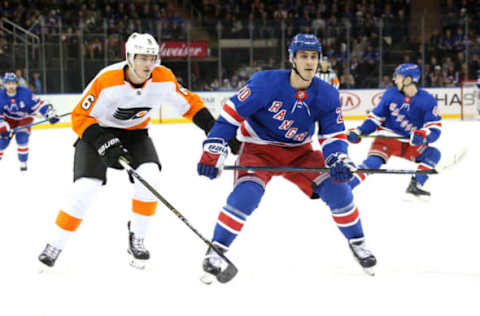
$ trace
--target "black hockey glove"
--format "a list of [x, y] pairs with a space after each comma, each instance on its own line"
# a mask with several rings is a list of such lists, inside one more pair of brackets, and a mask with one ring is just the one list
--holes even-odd
[[98, 153], [107, 167], [118, 169], [124, 169], [119, 162], [119, 158], [122, 157], [127, 158], [129, 165], [132, 160], [132, 158], [128, 151], [124, 148], [119, 139], [119, 138], [112, 134], [106, 134], [98, 136], [95, 146]]
[[242, 143], [239, 141], [238, 141], [236, 137], [233, 137], [228, 143], [229, 146], [232, 154], [237, 155], [239, 151], [240, 147]]

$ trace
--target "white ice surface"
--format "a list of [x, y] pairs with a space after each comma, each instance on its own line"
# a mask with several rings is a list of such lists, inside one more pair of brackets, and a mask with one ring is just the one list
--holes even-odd
[[[368, 277], [353, 259], [345, 240], [336, 227], [325, 204], [318, 200], [310, 200], [292, 184], [278, 177], [272, 180], [258, 209], [248, 220], [241, 234], [233, 244], [228, 256], [240, 268], [237, 276], [230, 284], [209, 286], [200, 283], [201, 262], [207, 246], [162, 204], [152, 221], [146, 243], [153, 256], [146, 271], [133, 270], [127, 263], [127, 222], [130, 211], [132, 188], [124, 171], [109, 171], [108, 184], [61, 255], [54, 271], [38, 275], [37, 257], [51, 234], [57, 213], [67, 195], [71, 184], [74, 134], [70, 129], [34, 130], [31, 140], [28, 173], [20, 174], [15, 143], [9, 147], [0, 163], [1, 220], [0, 233], [0, 315], [8, 316], [153, 315], [389, 315], [480, 315], [480, 217], [478, 175], [480, 123], [446, 121], [438, 146], [446, 158], [464, 145], [469, 146], [468, 156], [461, 164], [440, 175], [432, 176], [426, 187], [434, 195], [429, 203], [408, 203], [401, 200], [409, 181], [409, 175], [374, 175], [354, 191], [368, 243], [378, 260], [375, 277]], [[160, 193], [184, 215], [206, 237], [210, 239], [218, 213], [232, 188], [232, 172], [226, 171], [215, 182], [195, 175], [204, 134], [191, 124], [175, 125], [154, 125], [151, 130], [163, 167]], [[361, 144], [350, 146], [351, 157], [359, 164], [365, 157], [371, 140], [364, 140]], [[415, 168], [414, 164], [393, 157], [387, 168]], [[357, 126], [358, 122], [349, 121], [347, 127]], [[234, 157], [229, 157], [228, 164], [232, 164]]]

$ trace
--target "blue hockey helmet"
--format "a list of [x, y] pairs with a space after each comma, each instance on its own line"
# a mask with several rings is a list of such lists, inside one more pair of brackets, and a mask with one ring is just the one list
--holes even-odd
[[10, 82], [14, 82], [18, 83], [18, 79], [16, 75], [15, 74], [11, 72], [8, 72], [4, 74], [3, 81], [5, 83]]
[[408, 75], [411, 77], [413, 82], [418, 82], [419, 79], [421, 74], [421, 71], [418, 65], [414, 64], [401, 64], [395, 69], [394, 74], [398, 74], [403, 75], [405, 79]]
[[316, 51], [319, 53], [319, 57], [321, 57], [322, 53], [321, 45], [317, 37], [312, 34], [308, 34], [300, 33], [295, 35], [290, 44], [288, 49], [290, 61], [292, 61], [297, 51], [301, 50], [305, 50]]

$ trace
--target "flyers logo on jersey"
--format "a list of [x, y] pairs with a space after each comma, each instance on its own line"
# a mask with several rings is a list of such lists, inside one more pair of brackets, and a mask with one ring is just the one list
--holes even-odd
[[144, 117], [152, 108], [148, 107], [130, 108], [120, 108], [119, 106], [113, 115], [116, 119], [123, 120], [137, 119], [140, 118]]

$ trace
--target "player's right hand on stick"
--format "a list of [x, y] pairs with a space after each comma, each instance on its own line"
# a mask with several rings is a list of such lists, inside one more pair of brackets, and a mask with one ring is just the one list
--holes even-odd
[[132, 158], [128, 151], [124, 148], [119, 139], [119, 138], [112, 134], [106, 134], [99, 136], [96, 142], [96, 148], [98, 153], [107, 167], [118, 169], [123, 169], [119, 162], [119, 158], [123, 157], [128, 160], [129, 164], [132, 160]]
[[221, 138], [207, 138], [203, 143], [203, 153], [201, 157], [200, 161], [197, 166], [197, 170], [198, 174], [213, 179], [219, 176], [223, 167], [226, 158], [228, 153], [227, 143]]
[[350, 143], [356, 144], [360, 143], [361, 139], [361, 131], [357, 128], [352, 128], [348, 130], [347, 134], [347, 138]]

